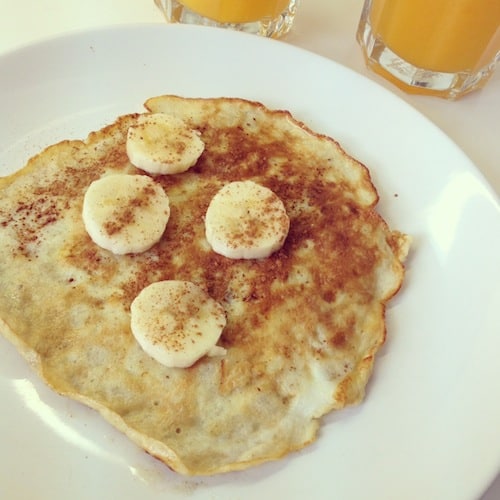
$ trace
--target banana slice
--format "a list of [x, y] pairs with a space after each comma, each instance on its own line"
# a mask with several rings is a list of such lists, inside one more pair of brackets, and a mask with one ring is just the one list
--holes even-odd
[[204, 149], [204, 144], [197, 131], [191, 129], [179, 118], [164, 113], [140, 114], [136, 125], [129, 127], [126, 145], [127, 154], [132, 164], [141, 169], [153, 174], [173, 174], [183, 172], [187, 170], [196, 163]]
[[147, 354], [160, 363], [169, 367], [187, 368], [205, 355], [212, 356], [224, 355], [227, 351], [216, 344], [226, 323], [224, 308], [206, 293], [203, 289], [188, 281], [167, 280], [154, 283], [143, 289], [131, 304], [131, 330], [138, 343]]
[[232, 259], [255, 259], [267, 257], [282, 247], [288, 233], [290, 222], [284, 206], [279, 197], [271, 190], [252, 181], [237, 181], [225, 185], [212, 199], [207, 210], [205, 218], [205, 232], [207, 240], [215, 252]]
[[146, 175], [131, 175], [116, 174], [103, 177], [91, 183], [84, 196], [82, 216], [85, 228], [92, 239], [99, 246], [119, 255], [130, 253], [139, 253], [147, 250], [159, 241], [165, 230], [170, 214], [169, 199], [161, 186]]

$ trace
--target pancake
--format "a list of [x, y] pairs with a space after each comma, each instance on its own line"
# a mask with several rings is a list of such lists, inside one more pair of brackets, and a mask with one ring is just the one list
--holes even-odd
[[[81, 217], [85, 192], [92, 182], [108, 174], [145, 174], [130, 163], [126, 151], [127, 131], [143, 114], [127, 114], [83, 140], [61, 141], [32, 158], [22, 170], [0, 180], [0, 331], [13, 343], [45, 382], [59, 393], [89, 405], [141, 447], [182, 475], [207, 475], [238, 470], [280, 458], [315, 441], [323, 414], [362, 402], [378, 349], [386, 338], [385, 306], [401, 287], [409, 238], [390, 228], [375, 209], [379, 198], [366, 167], [346, 153], [335, 140], [312, 131], [286, 111], [270, 110], [260, 103], [233, 98], [196, 99], [163, 95], [146, 101], [146, 110], [178, 116], [198, 132], [206, 147], [195, 165], [184, 173], [152, 176], [170, 199], [170, 219], [161, 240], [146, 252], [118, 256], [96, 245], [87, 234]], [[196, 284], [223, 306], [227, 321], [218, 344], [227, 351], [222, 357], [202, 357], [189, 368], [168, 368], [147, 355], [135, 340], [130, 328], [130, 305], [144, 287], [161, 280], [183, 280]], [[270, 189], [282, 200], [291, 224], [283, 246], [265, 259], [229, 259], [213, 251], [205, 238], [204, 216], [212, 198], [228, 182], [250, 180]]]

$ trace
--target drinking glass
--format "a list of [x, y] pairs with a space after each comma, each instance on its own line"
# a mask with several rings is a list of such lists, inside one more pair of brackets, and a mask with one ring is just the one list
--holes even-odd
[[374, 71], [409, 93], [427, 94], [452, 99], [456, 99], [473, 90], [483, 87], [491, 76], [500, 58], [500, 0], [365, 0], [357, 34], [367, 65]]
[[206, 25], [233, 29], [275, 38], [282, 37], [291, 29], [295, 16], [299, 0], [155, 0], [156, 5], [162, 10], [168, 22]]

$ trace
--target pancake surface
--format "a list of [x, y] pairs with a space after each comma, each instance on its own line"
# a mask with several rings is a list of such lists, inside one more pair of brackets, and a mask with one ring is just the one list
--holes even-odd
[[[374, 208], [379, 198], [366, 168], [345, 153], [334, 140], [314, 133], [285, 111], [271, 111], [258, 103], [235, 99], [191, 99], [164, 95], [147, 101], [147, 110], [177, 115], [199, 132], [206, 148], [196, 164], [184, 173], [154, 177], [169, 196], [171, 215], [162, 240], [143, 254], [117, 256], [95, 245], [86, 232], [81, 217], [84, 194], [91, 181], [112, 173], [145, 174], [129, 162], [125, 147], [128, 128], [137, 122], [139, 114], [126, 115], [82, 141], [62, 141], [32, 158], [24, 169], [0, 181], [0, 328], [54, 390], [91, 406], [136, 443], [180, 473], [206, 475], [240, 469], [279, 458], [314, 441], [322, 414], [362, 401], [376, 352], [385, 340], [385, 304], [402, 286], [407, 240], [400, 232], [390, 230]], [[227, 349], [225, 357], [203, 358], [189, 368], [168, 368], [151, 359], [136, 343], [130, 329], [130, 304], [143, 288], [153, 282], [170, 279], [192, 281], [223, 305], [228, 320], [218, 344]], [[249, 179], [271, 189], [283, 201], [290, 219], [290, 230], [282, 248], [264, 260], [231, 260], [212, 251], [204, 236], [204, 216], [212, 197], [225, 183]]]

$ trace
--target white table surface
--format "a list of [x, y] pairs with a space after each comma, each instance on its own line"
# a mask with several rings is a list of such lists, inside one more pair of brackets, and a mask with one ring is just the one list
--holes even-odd
[[[484, 89], [467, 96], [461, 100], [454, 102], [428, 97], [406, 95], [366, 69], [355, 35], [363, 0], [302, 0], [294, 28], [286, 38], [286, 42], [306, 49], [336, 61], [385, 86], [426, 116], [446, 133], [470, 158], [496, 192], [500, 194], [500, 69]], [[13, 0], [0, 0], [0, 55], [13, 49], [54, 36], [92, 28], [131, 23], [164, 23], [164, 18], [152, 0], [39, 0], [33, 2], [24, 2]], [[481, 500], [500, 500], [500, 474], [484, 495]]]

